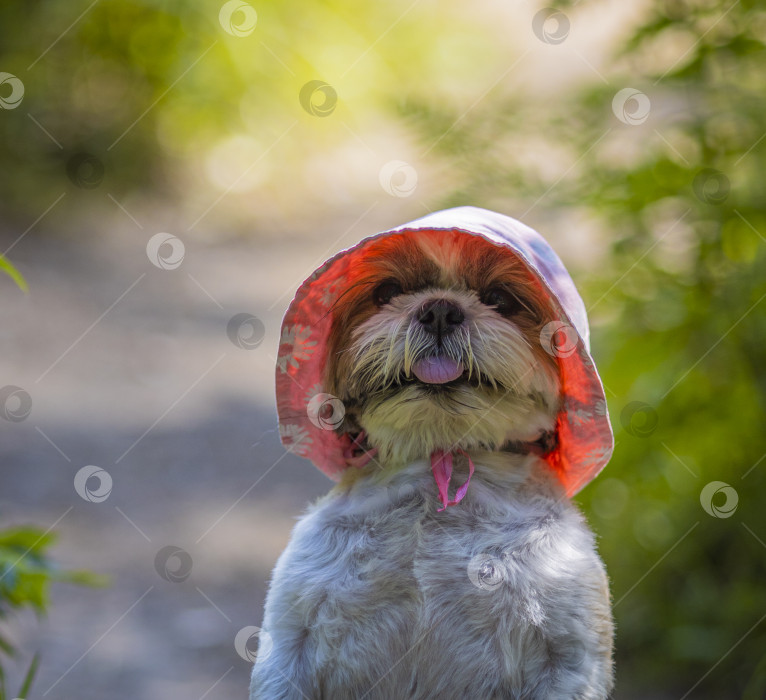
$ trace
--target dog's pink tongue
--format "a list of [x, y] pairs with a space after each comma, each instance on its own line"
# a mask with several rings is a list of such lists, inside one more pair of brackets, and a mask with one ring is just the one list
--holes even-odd
[[446, 383], [458, 378], [463, 373], [464, 369], [463, 364], [448, 357], [440, 356], [442, 357], [432, 357], [421, 359], [414, 363], [412, 369], [417, 378], [423, 382], [433, 384], [441, 384]]

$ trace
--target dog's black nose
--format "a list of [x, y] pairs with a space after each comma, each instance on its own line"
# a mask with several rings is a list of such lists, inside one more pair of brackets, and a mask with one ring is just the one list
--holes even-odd
[[448, 334], [454, 331], [464, 320], [464, 314], [461, 308], [452, 302], [442, 299], [438, 299], [426, 303], [422, 307], [418, 316], [418, 320], [427, 332], [440, 336]]

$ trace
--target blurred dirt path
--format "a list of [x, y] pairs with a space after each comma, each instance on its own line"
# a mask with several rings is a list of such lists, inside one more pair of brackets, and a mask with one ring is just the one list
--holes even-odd
[[[113, 228], [75, 238], [27, 237], [17, 244], [11, 256], [31, 285], [28, 296], [16, 290], [9, 279], [0, 278], [3, 302], [0, 312], [0, 386], [18, 385], [32, 397], [32, 412], [23, 422], [0, 420], [0, 524], [31, 523], [60, 533], [53, 557], [65, 568], [82, 568], [108, 575], [112, 583], [102, 590], [54, 584], [50, 617], [38, 622], [31, 615], [11, 620], [11, 631], [27, 654], [10, 673], [11, 693], [34, 650], [42, 650], [42, 666], [32, 694], [35, 698], [93, 700], [219, 699], [246, 698], [250, 664], [235, 652], [234, 637], [243, 626], [260, 624], [269, 572], [287, 540], [291, 526], [308, 501], [327, 490], [330, 482], [303, 460], [285, 454], [278, 441], [273, 400], [273, 370], [280, 318], [296, 286], [332, 246], [333, 251], [372, 231], [371, 224], [338, 240], [244, 241], [207, 246], [198, 239], [184, 240], [183, 260], [176, 269], [159, 269], [147, 258], [146, 243], [155, 232]], [[91, 503], [75, 492], [74, 475], [87, 464], [106, 470], [113, 486], [106, 500]], [[231, 317], [242, 312], [256, 316], [266, 329], [262, 344], [252, 350], [238, 348], [226, 332]], [[169, 545], [186, 551], [189, 558], [167, 560], [167, 572], [155, 558]], [[17, 236], [4, 235], [5, 249]]]

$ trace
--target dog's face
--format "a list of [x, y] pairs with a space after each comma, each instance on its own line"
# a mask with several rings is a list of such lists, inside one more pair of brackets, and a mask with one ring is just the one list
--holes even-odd
[[519, 260], [484, 239], [453, 232], [423, 232], [389, 236], [368, 246], [361, 261], [355, 263], [346, 287], [333, 307], [325, 387], [343, 401], [347, 412], [342, 432], [365, 431], [370, 444], [379, 450], [381, 460], [397, 462], [428, 457], [435, 449], [470, 448], [496, 449], [509, 440], [533, 440], [554, 427], [560, 393], [556, 358], [547, 353], [539, 340], [542, 327], [553, 318], [551, 310], [543, 303], [539, 283]]

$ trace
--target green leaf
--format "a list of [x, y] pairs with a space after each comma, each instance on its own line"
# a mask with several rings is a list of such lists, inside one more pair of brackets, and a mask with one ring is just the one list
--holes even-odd
[[110, 585], [111, 580], [108, 576], [85, 570], [72, 570], [70, 571], [54, 572], [51, 578], [57, 582], [100, 588]]
[[0, 253], [0, 270], [1, 270], [8, 274], [22, 291], [27, 292], [28, 290], [28, 286], [25, 280], [19, 271]]
[[36, 675], [39, 664], [39, 654], [35, 654], [28, 670], [25, 676], [21, 687], [17, 695], [20, 698], [27, 698], [33, 681]]
[[45, 549], [54, 542], [56, 538], [56, 534], [52, 532], [44, 532], [35, 527], [27, 526], [19, 526], [0, 530], [0, 547], [15, 548], [22, 550], [32, 549], [36, 551]]

